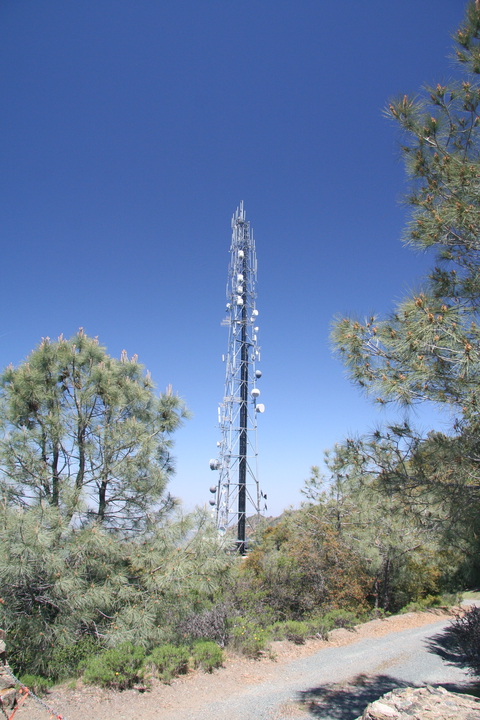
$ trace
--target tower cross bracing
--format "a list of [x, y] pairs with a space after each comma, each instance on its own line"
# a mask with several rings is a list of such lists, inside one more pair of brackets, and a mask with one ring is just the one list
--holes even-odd
[[219, 471], [218, 484], [210, 487], [215, 499], [210, 501], [214, 507], [218, 532], [225, 533], [231, 528], [236, 530], [238, 552], [245, 553], [249, 531], [249, 519], [260, 514], [266, 498], [260, 490], [258, 475], [257, 429], [257, 416], [264, 411], [264, 405], [258, 402], [260, 392], [256, 385], [262, 374], [258, 367], [260, 360], [260, 347], [258, 343], [258, 311], [256, 307], [257, 262], [254, 238], [241, 201], [232, 218], [232, 236], [226, 293], [227, 298], [226, 311], [227, 315], [222, 324], [228, 326], [228, 345], [227, 354], [223, 356], [225, 363], [225, 388], [223, 400], [218, 407], [218, 420], [222, 438], [218, 443], [218, 458], [210, 461], [210, 469]]

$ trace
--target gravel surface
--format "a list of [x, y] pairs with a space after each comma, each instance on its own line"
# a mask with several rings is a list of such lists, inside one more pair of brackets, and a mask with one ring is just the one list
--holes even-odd
[[[179, 720], [210, 720], [215, 717], [224, 720], [306, 720], [313, 717], [325, 720], [351, 720], [359, 716], [368, 703], [394, 687], [413, 685], [440, 684], [448, 688], [465, 692], [471, 684], [465, 671], [455, 665], [442, 640], [450, 622], [449, 616], [432, 613], [410, 613], [382, 620], [376, 620], [357, 627], [355, 631], [339, 630], [333, 632], [329, 641], [311, 640], [301, 647], [285, 642], [273, 643], [274, 660], [266, 657], [258, 662], [229, 655], [224, 667], [210, 675], [197, 671], [176, 680], [169, 686], [157, 682], [149, 692], [127, 691], [119, 693], [83, 686], [79, 681], [75, 689], [59, 686], [43, 699], [67, 720]], [[29, 699], [15, 715], [15, 720], [47, 720], [49, 713]], [[450, 657], [446, 663], [441, 655]]]

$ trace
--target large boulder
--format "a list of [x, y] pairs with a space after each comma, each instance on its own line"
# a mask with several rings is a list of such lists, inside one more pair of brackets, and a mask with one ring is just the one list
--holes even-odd
[[390, 691], [377, 700], [369, 704], [361, 716], [356, 720], [480, 720], [480, 699], [468, 695], [449, 692], [441, 687], [435, 688], [428, 686], [421, 688], [407, 688]]

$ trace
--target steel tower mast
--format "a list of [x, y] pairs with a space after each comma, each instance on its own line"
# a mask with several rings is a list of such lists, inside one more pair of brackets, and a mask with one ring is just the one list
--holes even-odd
[[221, 323], [229, 327], [228, 352], [223, 357], [226, 364], [224, 397], [218, 408], [218, 419], [222, 438], [218, 443], [218, 458], [210, 461], [210, 469], [219, 471], [218, 484], [210, 488], [216, 497], [209, 502], [215, 509], [217, 526], [221, 534], [236, 526], [237, 546], [240, 553], [245, 553], [248, 534], [248, 517], [261, 514], [263, 500], [267, 498], [260, 490], [258, 478], [257, 427], [257, 415], [265, 410], [264, 405], [256, 402], [261, 393], [255, 385], [263, 373], [256, 367], [261, 355], [257, 340], [258, 334], [256, 300], [256, 287], [257, 265], [254, 239], [241, 202], [232, 218], [232, 236], [226, 293], [227, 299], [226, 311], [228, 316]]

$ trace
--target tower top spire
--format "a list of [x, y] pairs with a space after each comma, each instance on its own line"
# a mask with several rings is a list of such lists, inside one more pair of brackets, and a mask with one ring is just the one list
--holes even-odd
[[244, 207], [244, 201], [242, 200], [236, 210], [232, 217], [232, 227], [233, 229], [238, 221], [242, 222], [246, 222], [246, 217]]

